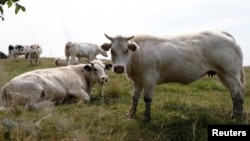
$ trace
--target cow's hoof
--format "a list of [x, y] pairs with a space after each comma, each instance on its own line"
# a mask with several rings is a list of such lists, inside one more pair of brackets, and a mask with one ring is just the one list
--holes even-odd
[[150, 117], [144, 116], [142, 119], [142, 121], [144, 124], [149, 123], [151, 123], [149, 122], [153, 119]]
[[131, 112], [127, 113], [127, 117], [131, 119], [134, 119], [135, 115], [135, 112], [133, 111], [129, 111]]
[[231, 118], [234, 120], [242, 120], [243, 119], [243, 115], [242, 112], [240, 113], [235, 113], [237, 114], [231, 113]]

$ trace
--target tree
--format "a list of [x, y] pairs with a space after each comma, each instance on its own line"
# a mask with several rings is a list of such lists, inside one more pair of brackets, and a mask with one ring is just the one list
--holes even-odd
[[6, 5], [9, 7], [7, 8], [13, 7], [11, 6], [15, 5], [15, 14], [17, 14], [21, 9], [24, 13], [26, 11], [25, 7], [21, 5], [17, 2], [19, 2], [19, 0], [0, 0], [0, 17], [3, 21], [4, 19], [4, 15], [3, 17], [4, 13], [3, 6]]

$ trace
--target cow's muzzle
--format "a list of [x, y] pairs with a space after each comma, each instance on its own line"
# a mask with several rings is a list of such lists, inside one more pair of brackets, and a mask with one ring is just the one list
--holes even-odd
[[114, 72], [119, 74], [124, 73], [124, 69], [125, 71], [124, 66], [118, 65], [119, 66], [114, 66]]
[[108, 81], [108, 77], [106, 76], [102, 76], [100, 81], [102, 85], [105, 85]]

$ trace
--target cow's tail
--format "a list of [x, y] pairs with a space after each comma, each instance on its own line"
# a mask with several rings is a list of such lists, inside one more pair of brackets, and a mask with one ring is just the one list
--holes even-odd
[[66, 58], [70, 56], [69, 49], [72, 44], [72, 42], [67, 42], [65, 48], [65, 54]]
[[245, 77], [245, 74], [244, 67], [242, 67], [240, 77], [241, 82], [245, 88], [246, 75]]
[[0, 102], [0, 106], [2, 107], [6, 107], [10, 104], [8, 104], [10, 99], [10, 95], [9, 97], [7, 90], [7, 85], [8, 83], [4, 85], [1, 92]]
[[222, 33], [231, 38], [236, 42], [235, 38], [229, 33], [224, 31], [221, 31]]

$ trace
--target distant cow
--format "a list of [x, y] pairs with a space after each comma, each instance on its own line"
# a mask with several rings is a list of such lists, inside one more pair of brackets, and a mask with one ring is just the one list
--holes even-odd
[[[67, 66], [68, 65], [66, 59], [67, 58], [58, 57], [54, 59], [54, 62], [56, 66]], [[79, 60], [75, 58], [74, 62], [72, 63], [75, 64], [79, 64]]]
[[[68, 64], [72, 64], [72, 61], [73, 63], [76, 57], [77, 57], [79, 61], [80, 62], [79, 58], [80, 59], [82, 57], [88, 58], [89, 61], [96, 59], [96, 57], [99, 53], [100, 54], [106, 57], [108, 56], [106, 51], [102, 50], [99, 46], [91, 43], [81, 43], [71, 42], [67, 42], [65, 47], [65, 51], [66, 61]], [[71, 59], [69, 62], [69, 57], [71, 57]]]
[[144, 91], [145, 110], [143, 120], [148, 123], [151, 119], [151, 112], [150, 107], [156, 85], [165, 83], [174, 82], [184, 84], [186, 85], [195, 81], [206, 75], [211, 76], [217, 75], [220, 79], [226, 88], [230, 91], [233, 103], [233, 107], [232, 116], [237, 118], [242, 117], [243, 109], [243, 103], [245, 84], [244, 85], [245, 75], [243, 65], [243, 55], [240, 47], [229, 33], [218, 31], [205, 31], [196, 33], [171, 36], [158, 37], [152, 36], [141, 36], [121, 37], [123, 36], [111, 37], [105, 34], [105, 35], [112, 43], [106, 43], [101, 46], [105, 51], [111, 50], [111, 55], [113, 66], [113, 71], [118, 74], [127, 73], [128, 77], [133, 81], [133, 102], [128, 117], [132, 119], [135, 115], [139, 97], [142, 91]]
[[9, 45], [8, 49], [9, 51], [9, 57], [11, 58], [15, 58], [20, 55], [25, 55], [26, 60], [28, 58], [30, 46], [28, 45]]
[[93, 60], [91, 64], [83, 64], [72, 66], [60, 67], [54, 68], [40, 69], [24, 73], [20, 75], [15, 77], [3, 86], [2, 90], [1, 101], [2, 106], [9, 107], [15, 105], [22, 105], [29, 109], [36, 109], [45, 107], [59, 102], [71, 97], [85, 101], [90, 101], [91, 90], [95, 83], [105, 84], [108, 80], [108, 76], [104, 72], [113, 66], [110, 64], [104, 65], [101, 61], [97, 60]]
[[1, 52], [0, 53], [0, 59], [7, 59], [7, 55], [5, 53]]
[[31, 64], [34, 62], [36, 64], [40, 63], [39, 58], [40, 60], [40, 56], [42, 52], [42, 47], [39, 45], [35, 44], [30, 46], [29, 55], [28, 57], [30, 61], [30, 65]]

